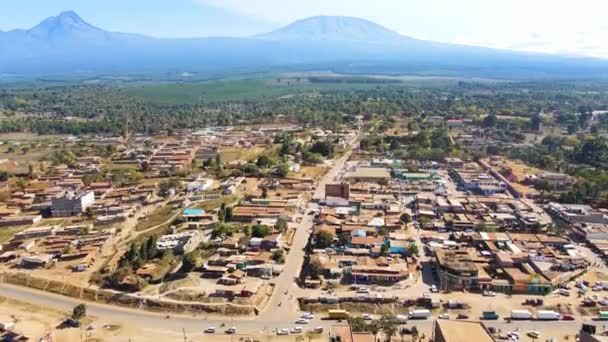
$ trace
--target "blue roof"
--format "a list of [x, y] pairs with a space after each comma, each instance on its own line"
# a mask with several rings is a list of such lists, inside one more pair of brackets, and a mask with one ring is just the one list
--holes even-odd
[[187, 208], [183, 210], [183, 214], [186, 215], [202, 215], [206, 212], [203, 209]]

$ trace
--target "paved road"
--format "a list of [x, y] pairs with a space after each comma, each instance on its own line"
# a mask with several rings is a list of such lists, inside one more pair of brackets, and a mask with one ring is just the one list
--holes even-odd
[[[127, 309], [119, 307], [94, 303], [87, 303], [87, 311], [90, 315], [109, 322], [122, 323], [128, 322], [133, 325], [141, 327], [148, 327], [179, 332], [185, 329], [188, 334], [201, 333], [207, 326], [214, 326], [219, 328], [221, 324], [232, 325], [236, 327], [239, 334], [266, 334], [266, 327], [271, 335], [274, 328], [289, 328], [294, 326], [293, 319], [289, 317], [280, 317], [262, 316], [255, 318], [241, 318], [232, 320], [226, 319], [206, 319], [202, 316], [195, 317], [181, 316], [173, 316], [167, 319], [162, 315], [131, 309]], [[0, 296], [10, 297], [21, 301], [28, 302], [61, 310], [70, 311], [79, 301], [75, 299], [35, 290], [0, 283]], [[533, 330], [539, 330], [545, 338], [552, 336], [560, 338], [566, 334], [573, 334], [580, 329], [582, 321], [568, 321], [550, 322], [524, 321], [508, 323], [501, 321], [488, 321], [486, 325], [498, 328], [505, 332], [518, 329], [521, 333]], [[423, 320], [419, 321], [410, 321], [404, 326], [409, 327], [415, 326], [426, 334], [430, 334], [433, 320]], [[335, 322], [322, 320], [316, 318], [309, 324], [309, 328], [321, 326], [327, 329]]]

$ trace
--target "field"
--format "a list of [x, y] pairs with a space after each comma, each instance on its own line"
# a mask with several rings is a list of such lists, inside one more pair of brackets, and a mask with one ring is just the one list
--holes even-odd
[[142, 231], [150, 228], [160, 224], [166, 221], [171, 217], [172, 211], [171, 206], [167, 205], [157, 209], [136, 225], [136, 231]]
[[14, 227], [0, 228], [0, 243], [5, 243], [9, 241], [15, 234], [28, 228], [28, 226], [20, 226], [18, 227]]
[[317, 180], [319, 179], [329, 171], [328, 167], [324, 166], [302, 166], [300, 172], [294, 174], [298, 177], [308, 177]]
[[198, 209], [202, 209], [208, 212], [220, 207], [222, 203], [227, 204], [233, 203], [237, 199], [236, 196], [225, 196], [218, 199], [209, 200], [200, 202], [195, 204], [193, 207]]
[[129, 86], [124, 89], [128, 94], [143, 100], [164, 104], [195, 104], [202, 101], [209, 101], [213, 102], [247, 100], [266, 98], [273, 98], [295, 94], [313, 93], [317, 91], [326, 90], [364, 89], [376, 87], [378, 84], [368, 83], [317, 83], [295, 82], [287, 84], [283, 82], [278, 82], [274, 79], [245, 79], [241, 80], [229, 80], [189, 83], [154, 83]]
[[219, 152], [221, 159], [224, 163], [229, 163], [233, 161], [240, 160], [245, 161], [254, 160], [260, 154], [265, 151], [265, 147], [254, 147], [252, 148], [222, 148]]

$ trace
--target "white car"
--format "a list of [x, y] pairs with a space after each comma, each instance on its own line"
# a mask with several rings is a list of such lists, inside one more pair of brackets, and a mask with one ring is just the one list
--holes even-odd
[[367, 288], [363, 287], [359, 288], [358, 288], [356, 292], [360, 294], [369, 294], [370, 292], [371, 291]]
[[362, 314], [362, 318], [365, 320], [373, 320], [373, 319], [372, 315], [368, 314]]
[[278, 329], [276, 334], [279, 335], [288, 335], [289, 333], [289, 329], [284, 328], [282, 329]]
[[298, 319], [295, 323], [296, 324], [308, 324], [309, 322], [309, 320], [302, 318]]
[[440, 319], [449, 319], [449, 314], [445, 313], [440, 315], [437, 317]]
[[236, 329], [235, 327], [231, 327], [229, 328], [224, 332], [227, 334], [236, 334]]
[[436, 286], [437, 285], [432, 285], [430, 289], [430, 291], [434, 293], [438, 292], [438, 290]]
[[308, 320], [310, 320], [314, 319], [314, 315], [311, 313], [303, 313], [300, 318]]
[[540, 332], [536, 331], [530, 331], [526, 334], [529, 336], [535, 339], [541, 338], [539, 337], [541, 336]]
[[303, 331], [304, 330], [300, 327], [295, 327], [291, 329], [291, 334], [301, 334]]
[[487, 290], [483, 292], [483, 296], [493, 297], [496, 296], [496, 293], [492, 291], [487, 291]]
[[513, 339], [515, 339], [519, 340], [520, 336], [519, 332], [511, 331], [507, 333], [507, 336]]
[[209, 326], [211, 327], [206, 328], [204, 332], [208, 334], [212, 334], [216, 332], [216, 328], [212, 326]]
[[608, 298], [603, 298], [603, 299], [599, 301], [599, 304], [602, 306], [608, 306]]

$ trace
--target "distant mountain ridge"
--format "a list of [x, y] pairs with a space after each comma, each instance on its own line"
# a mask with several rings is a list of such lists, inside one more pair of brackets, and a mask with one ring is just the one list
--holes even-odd
[[256, 38], [269, 40], [288, 41], [340, 41], [374, 43], [380, 41], [386, 43], [398, 43], [413, 39], [402, 35], [370, 21], [364, 19], [349, 17], [327, 16], [318, 16], [300, 20], [274, 31], [265, 34], [257, 35]]
[[277, 30], [247, 38], [223, 38], [217, 37], [182, 39], [160, 39], [141, 35], [106, 31], [85, 21], [73, 11], [67, 11], [46, 19], [31, 29], [0, 32], [0, 73], [17, 74], [29, 76], [78, 73], [99, 74], [150, 72], [159, 73], [183, 71], [215, 74], [264, 70], [333, 70], [337, 72], [353, 74], [373, 73], [378, 74], [406, 74], [520, 79], [527, 78], [608, 78], [608, 61], [596, 59], [525, 53], [424, 41], [405, 36], [368, 20], [349, 17], [323, 16], [302, 19]]

